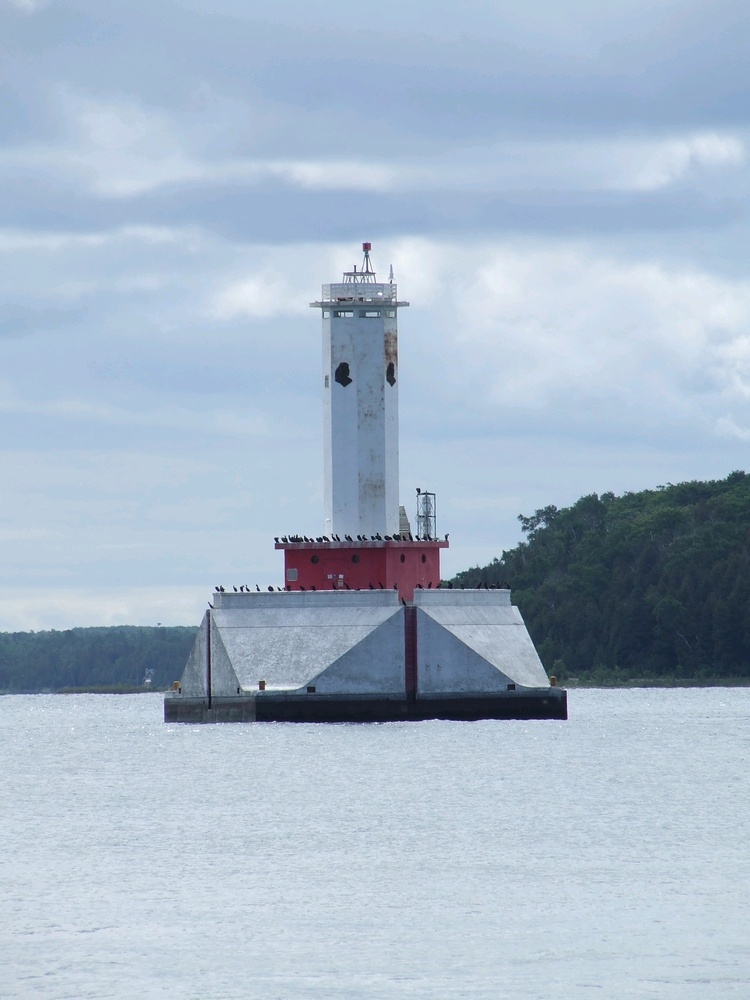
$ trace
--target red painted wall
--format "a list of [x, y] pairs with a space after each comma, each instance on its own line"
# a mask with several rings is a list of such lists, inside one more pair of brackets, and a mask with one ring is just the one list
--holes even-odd
[[414, 542], [377, 541], [361, 543], [303, 543], [276, 543], [276, 548], [285, 550], [285, 585], [292, 590], [309, 589], [365, 589], [374, 588], [394, 589], [394, 583], [401, 597], [411, 601], [415, 589], [420, 585], [426, 589], [431, 585], [436, 588], [440, 580], [440, 549], [448, 547], [448, 541]]

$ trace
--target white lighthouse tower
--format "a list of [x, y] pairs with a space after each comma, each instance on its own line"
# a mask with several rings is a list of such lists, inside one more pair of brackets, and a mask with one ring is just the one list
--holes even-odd
[[343, 274], [342, 283], [323, 285], [321, 300], [310, 304], [322, 311], [323, 332], [325, 535], [357, 536], [396, 535], [399, 531], [398, 373], [397, 312], [410, 303], [398, 300], [392, 273], [388, 283], [377, 282], [370, 260], [371, 243], [363, 243], [363, 265]]

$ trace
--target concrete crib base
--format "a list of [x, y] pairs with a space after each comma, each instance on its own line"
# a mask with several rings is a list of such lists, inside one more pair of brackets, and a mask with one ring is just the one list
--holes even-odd
[[455, 695], [409, 699], [405, 697], [308, 695], [263, 693], [226, 698], [213, 697], [209, 706], [207, 699], [176, 696], [165, 698], [164, 722], [205, 723], [230, 722], [301, 722], [310, 723], [420, 721], [433, 719], [471, 721], [486, 719], [567, 719], [567, 692], [559, 687], [546, 690], [470, 695]]

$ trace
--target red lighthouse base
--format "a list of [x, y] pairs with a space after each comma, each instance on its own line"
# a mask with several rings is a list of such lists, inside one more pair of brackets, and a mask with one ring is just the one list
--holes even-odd
[[449, 547], [448, 541], [375, 541], [362, 542], [277, 542], [275, 548], [285, 550], [285, 585], [289, 590], [374, 589], [396, 589], [404, 600], [412, 600], [415, 588], [437, 588], [440, 581], [440, 549]]

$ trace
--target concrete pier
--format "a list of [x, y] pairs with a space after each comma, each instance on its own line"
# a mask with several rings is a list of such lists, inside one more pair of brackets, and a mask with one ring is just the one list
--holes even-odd
[[416, 590], [414, 600], [405, 605], [394, 590], [369, 592], [345, 591], [215, 594], [215, 609], [207, 611], [178, 689], [165, 699], [165, 720], [186, 722], [277, 721], [325, 722], [500, 718], [504, 719], [567, 718], [567, 692], [551, 685], [508, 590]]

